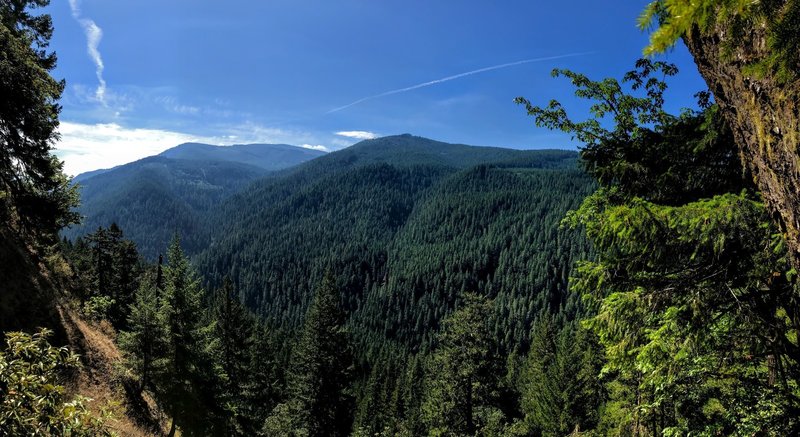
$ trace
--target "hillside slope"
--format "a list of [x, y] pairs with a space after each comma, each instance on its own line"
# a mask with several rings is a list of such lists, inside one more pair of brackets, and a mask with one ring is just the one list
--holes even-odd
[[207, 211], [223, 200], [265, 174], [266, 170], [243, 163], [178, 160], [156, 156], [137, 161], [88, 179], [81, 183], [81, 204], [79, 211], [84, 218], [81, 224], [62, 231], [62, 235], [73, 238], [92, 232], [100, 226], [106, 227], [115, 222], [122, 227], [138, 246], [141, 253], [151, 259], [156, 257], [165, 247], [174, 232], [180, 232], [188, 248], [197, 244], [194, 236], [198, 235], [201, 217]]
[[325, 152], [283, 144], [245, 144], [226, 146], [216, 146], [199, 143], [185, 143], [162, 152], [158, 155], [166, 158], [188, 160], [216, 162], [236, 162], [255, 166], [270, 171], [278, 170], [291, 167], [312, 159], [325, 155]]
[[69, 297], [71, 270], [58, 253], [45, 257], [35, 254], [18, 235], [2, 224], [0, 232], [0, 279], [3, 285], [0, 295], [0, 339], [5, 332], [16, 331], [34, 332], [43, 327], [54, 331], [49, 343], [66, 347], [80, 356], [81, 368], [67, 375], [64, 382], [69, 396], [77, 394], [90, 398], [89, 409], [99, 417], [105, 409], [112, 413], [112, 417], [107, 423], [108, 428], [122, 436], [149, 436], [164, 433], [167, 421], [150, 397], [132, 394], [117, 377], [115, 369], [120, 361], [120, 353], [113, 340], [113, 332], [105, 331], [84, 320]]
[[230, 274], [248, 305], [274, 325], [291, 331], [301, 322], [315, 285], [327, 268], [337, 273], [359, 342], [378, 344], [394, 339], [413, 347], [425, 344], [462, 291], [477, 291], [500, 297], [496, 330], [510, 348], [526, 342], [529, 324], [538, 310], [566, 305], [566, 283], [573, 258], [589, 251], [577, 234], [559, 230], [559, 222], [568, 209], [576, 207], [593, 186], [588, 177], [577, 169], [577, 153], [566, 151], [526, 151], [447, 144], [408, 135], [366, 141], [273, 176], [266, 177], [227, 201], [214, 215], [207, 229], [214, 229], [210, 245], [196, 257], [199, 269], [214, 285]]
[[73, 180], [80, 183], [81, 205], [78, 211], [84, 218], [82, 224], [63, 231], [62, 235], [72, 239], [117, 222], [137, 244], [141, 253], [151, 260], [164, 250], [173, 233], [179, 232], [188, 250], [196, 249], [200, 243], [202, 216], [225, 199], [271, 171], [287, 168], [323, 155], [324, 152], [286, 145], [260, 144], [217, 146], [195, 143], [186, 143], [167, 150], [160, 154], [107, 170], [92, 171], [78, 176]]

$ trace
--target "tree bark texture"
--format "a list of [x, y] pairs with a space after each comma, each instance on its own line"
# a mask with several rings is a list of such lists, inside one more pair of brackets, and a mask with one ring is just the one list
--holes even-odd
[[784, 232], [792, 266], [800, 271], [800, 149], [798, 141], [800, 137], [798, 103], [800, 96], [800, 81], [796, 78], [781, 84], [773, 75], [767, 74], [757, 78], [746, 74], [744, 68], [749, 64], [765, 59], [769, 54], [765, 26], [754, 26], [742, 37], [738, 35], [731, 45], [733, 49], [726, 54], [723, 49], [732, 37], [731, 30], [721, 24], [711, 31], [701, 32], [696, 26], [684, 40], [710, 90], [723, 112], [733, 131], [743, 164], [749, 169], [766, 205]]

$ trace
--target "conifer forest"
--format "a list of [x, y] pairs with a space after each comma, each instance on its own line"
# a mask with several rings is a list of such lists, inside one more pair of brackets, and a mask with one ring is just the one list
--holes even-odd
[[[606, 78], [550, 62], [549, 94], [521, 89], [507, 102], [533, 132], [570, 138], [574, 147], [508, 148], [464, 145], [407, 134], [374, 136], [348, 131], [355, 143], [331, 150], [311, 145], [259, 144], [216, 146], [193, 140], [114, 167], [69, 175], [57, 151], [71, 124], [61, 118], [72, 93], [56, 59], [57, 25], [47, 0], [0, 0], [0, 407], [0, 436], [638, 436], [800, 436], [800, 2], [795, 0], [657, 0], [641, 3], [638, 24], [646, 38], [621, 75]], [[668, 103], [688, 69], [671, 62], [670, 51], [685, 50], [705, 87], [683, 98], [692, 103], [676, 109]], [[329, 118], [355, 105], [523, 63], [529, 60], [482, 69], [368, 97], [329, 112]], [[72, 14], [90, 36], [94, 23], [70, 0]]]

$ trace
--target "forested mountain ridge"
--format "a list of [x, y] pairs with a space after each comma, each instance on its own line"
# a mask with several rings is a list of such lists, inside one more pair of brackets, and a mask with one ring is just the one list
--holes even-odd
[[297, 188], [333, 175], [369, 165], [388, 165], [400, 168], [426, 166], [448, 172], [483, 164], [505, 167], [576, 168], [577, 152], [562, 150], [521, 150], [452, 144], [406, 134], [361, 141], [354, 145], [300, 165], [272, 174], [258, 181], [222, 205], [213, 221], [222, 226], [226, 225], [226, 219], [235, 213], [237, 217], [258, 212], [258, 208], [240, 208], [239, 202], [245, 204], [256, 198], [260, 204], [268, 204], [284, 198], [294, 192]]
[[[710, 0], [654, 0], [640, 19], [642, 26], [658, 23], [650, 51], [659, 51], [683, 37], [717, 100], [698, 92], [698, 105], [673, 114], [664, 111], [666, 79], [678, 73], [676, 65], [643, 58], [624, 77], [595, 80], [568, 69], [555, 69], [552, 76], [569, 78], [578, 98], [589, 99], [591, 118], [581, 121], [556, 99], [543, 106], [517, 97], [537, 126], [567, 132], [583, 144], [579, 157], [568, 151], [511, 151], [446, 144], [407, 135], [381, 138], [263, 177], [245, 189], [248, 167], [243, 163], [151, 157], [130, 168], [135, 184], [118, 187], [98, 173], [109, 202], [137, 221], [161, 221], [164, 216], [141, 214], [158, 210], [189, 220], [175, 224], [167, 256], [149, 264], [116, 223], [73, 241], [59, 238], [59, 230], [77, 222], [78, 191], [53, 153], [64, 82], [50, 76], [57, 58], [46, 50], [53, 32], [51, 17], [29, 13], [48, 0], [0, 2], [0, 96], [9, 96], [0, 113], [0, 327], [0, 435], [309, 436], [555, 436], [800, 435], [800, 314], [797, 108], [800, 0], [717, 2]], [[355, 103], [496, 68], [492, 67], [360, 100]], [[228, 170], [242, 173], [242, 181], [224, 179]], [[200, 221], [198, 210], [214, 212]]]
[[74, 180], [79, 182], [82, 203], [78, 211], [85, 219], [79, 224], [62, 232], [65, 237], [74, 238], [115, 222], [122, 226], [146, 257], [154, 259], [164, 248], [174, 232], [180, 232], [187, 249], [195, 249], [200, 243], [199, 236], [205, 234], [201, 228], [203, 215], [228, 197], [269, 172], [292, 166], [324, 154], [324, 152], [280, 144], [254, 144], [227, 146], [217, 146], [195, 143], [185, 143], [153, 156], [107, 170], [96, 171], [77, 176]]
[[409, 134], [402, 134], [362, 141], [350, 147], [330, 154], [329, 161], [344, 166], [373, 163], [384, 163], [403, 166], [414, 165], [437, 165], [456, 168], [466, 168], [480, 164], [521, 165], [526, 159], [530, 159], [529, 164], [545, 168], [556, 167], [573, 166], [577, 153], [564, 150], [540, 150], [534, 151], [447, 143]]
[[[502, 335], [504, 346], [515, 348], [527, 342], [527, 331], [536, 311], [565, 304], [566, 284], [572, 257], [589, 251], [577, 234], [558, 230], [558, 223], [568, 209], [576, 207], [593, 186], [587, 176], [577, 169], [577, 153], [563, 150], [527, 151], [448, 144], [406, 134], [365, 141], [262, 180], [228, 200], [216, 213], [207, 228], [216, 230], [209, 246], [196, 257], [199, 269], [214, 285], [229, 274], [249, 307], [280, 328], [295, 328], [301, 322], [313, 288], [327, 268], [342, 273], [337, 276], [354, 327], [379, 344], [388, 339], [399, 340], [416, 349], [429, 340], [441, 318], [455, 306], [459, 290], [478, 291], [507, 299], [505, 313], [517, 313], [503, 322], [498, 312], [497, 333]], [[518, 244], [525, 256], [511, 256]]]
[[[263, 169], [272, 171], [290, 167], [325, 154], [325, 152], [317, 150], [283, 144], [263, 144], [259, 143], [247, 144], [239, 144], [227, 146], [217, 146], [208, 144], [191, 142], [181, 144], [166, 150], [154, 156], [160, 156], [165, 158], [191, 160], [195, 161], [234, 162], [252, 165]], [[73, 179], [74, 182], [81, 182], [103, 173], [112, 172], [125, 164], [111, 168], [93, 170], [76, 175]]]
[[205, 161], [225, 161], [243, 163], [253, 165], [270, 171], [288, 168], [306, 161], [327, 154], [321, 151], [284, 144], [239, 144], [227, 146], [217, 146], [200, 143], [185, 143], [166, 150], [158, 155], [166, 158]]

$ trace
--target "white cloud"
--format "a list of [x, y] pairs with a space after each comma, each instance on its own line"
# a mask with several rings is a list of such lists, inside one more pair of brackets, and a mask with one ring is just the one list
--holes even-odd
[[214, 138], [206, 138], [178, 132], [154, 129], [128, 129], [114, 123], [102, 124], [85, 124], [66, 122], [61, 121], [59, 129], [62, 138], [56, 145], [55, 152], [65, 163], [65, 172], [73, 176], [83, 172], [103, 168], [109, 168], [159, 153], [169, 148], [185, 142], [213, 142]]
[[330, 151], [326, 146], [322, 145], [301, 144], [299, 147], [315, 150], [326, 152]]
[[73, 176], [87, 171], [117, 166], [160, 153], [167, 149], [186, 142], [198, 142], [216, 145], [224, 145], [254, 143], [274, 143], [299, 144], [303, 147], [317, 150], [328, 151], [327, 147], [311, 143], [313, 139], [311, 134], [266, 127], [250, 123], [222, 128], [226, 134], [217, 136], [198, 135], [161, 129], [129, 128], [116, 123], [87, 124], [62, 121], [59, 128], [61, 139], [55, 146], [55, 154], [65, 162], [65, 172]]
[[103, 35], [102, 29], [91, 19], [81, 17], [81, 13], [80, 9], [79, 0], [69, 0], [72, 16], [82, 27], [86, 36], [87, 42], [87, 51], [95, 66], [96, 74], [98, 81], [98, 86], [95, 92], [95, 98], [102, 103], [105, 103], [106, 83], [103, 77], [104, 66], [101, 55], [98, 48]]
[[367, 131], [340, 131], [335, 133], [336, 135], [351, 138], [362, 140], [373, 139], [379, 136], [375, 133]]

